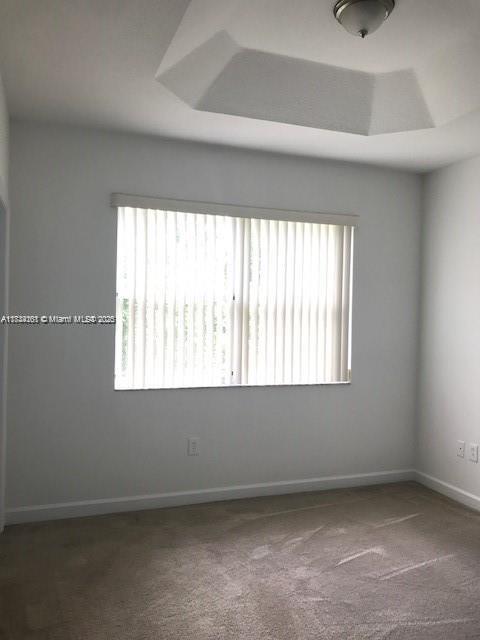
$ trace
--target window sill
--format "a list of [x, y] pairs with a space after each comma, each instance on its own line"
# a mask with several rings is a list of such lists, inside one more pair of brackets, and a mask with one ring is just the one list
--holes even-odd
[[159, 391], [194, 390], [208, 390], [212, 389], [217, 390], [222, 389], [274, 389], [297, 388], [301, 387], [305, 388], [318, 387], [325, 387], [348, 386], [352, 384], [351, 379], [350, 381], [338, 382], [310, 383], [263, 385], [241, 385], [243, 384], [233, 385], [205, 386], [186, 386], [164, 387], [150, 387], [128, 388], [114, 388], [114, 392], [148, 391]]

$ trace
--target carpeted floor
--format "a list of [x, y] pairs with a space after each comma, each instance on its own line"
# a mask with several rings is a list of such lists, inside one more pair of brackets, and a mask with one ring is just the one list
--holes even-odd
[[480, 516], [412, 482], [398, 485], [254, 499], [172, 509], [11, 527], [0, 538], [0, 640], [285, 640], [455, 640], [480, 639]]

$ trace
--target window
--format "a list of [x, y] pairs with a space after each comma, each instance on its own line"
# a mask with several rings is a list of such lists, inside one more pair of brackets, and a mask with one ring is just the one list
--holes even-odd
[[133, 196], [115, 196], [114, 202], [118, 209], [117, 304], [115, 389], [202, 387], [241, 385], [292, 385], [349, 382], [350, 376], [351, 282], [354, 220], [352, 216], [323, 216], [319, 214], [299, 214], [137, 198]]

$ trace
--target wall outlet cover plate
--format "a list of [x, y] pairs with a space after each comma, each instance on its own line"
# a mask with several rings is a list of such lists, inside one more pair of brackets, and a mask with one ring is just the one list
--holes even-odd
[[190, 456], [199, 456], [200, 452], [199, 442], [199, 438], [197, 437], [190, 437], [188, 438], [187, 447], [187, 455]]
[[479, 445], [474, 443], [469, 444], [469, 459], [471, 462], [478, 463], [479, 457]]

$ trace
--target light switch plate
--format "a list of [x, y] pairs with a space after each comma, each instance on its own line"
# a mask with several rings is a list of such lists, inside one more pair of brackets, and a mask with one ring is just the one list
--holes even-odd
[[457, 456], [463, 458], [465, 457], [465, 441], [459, 441], [461, 440], [457, 441]]

